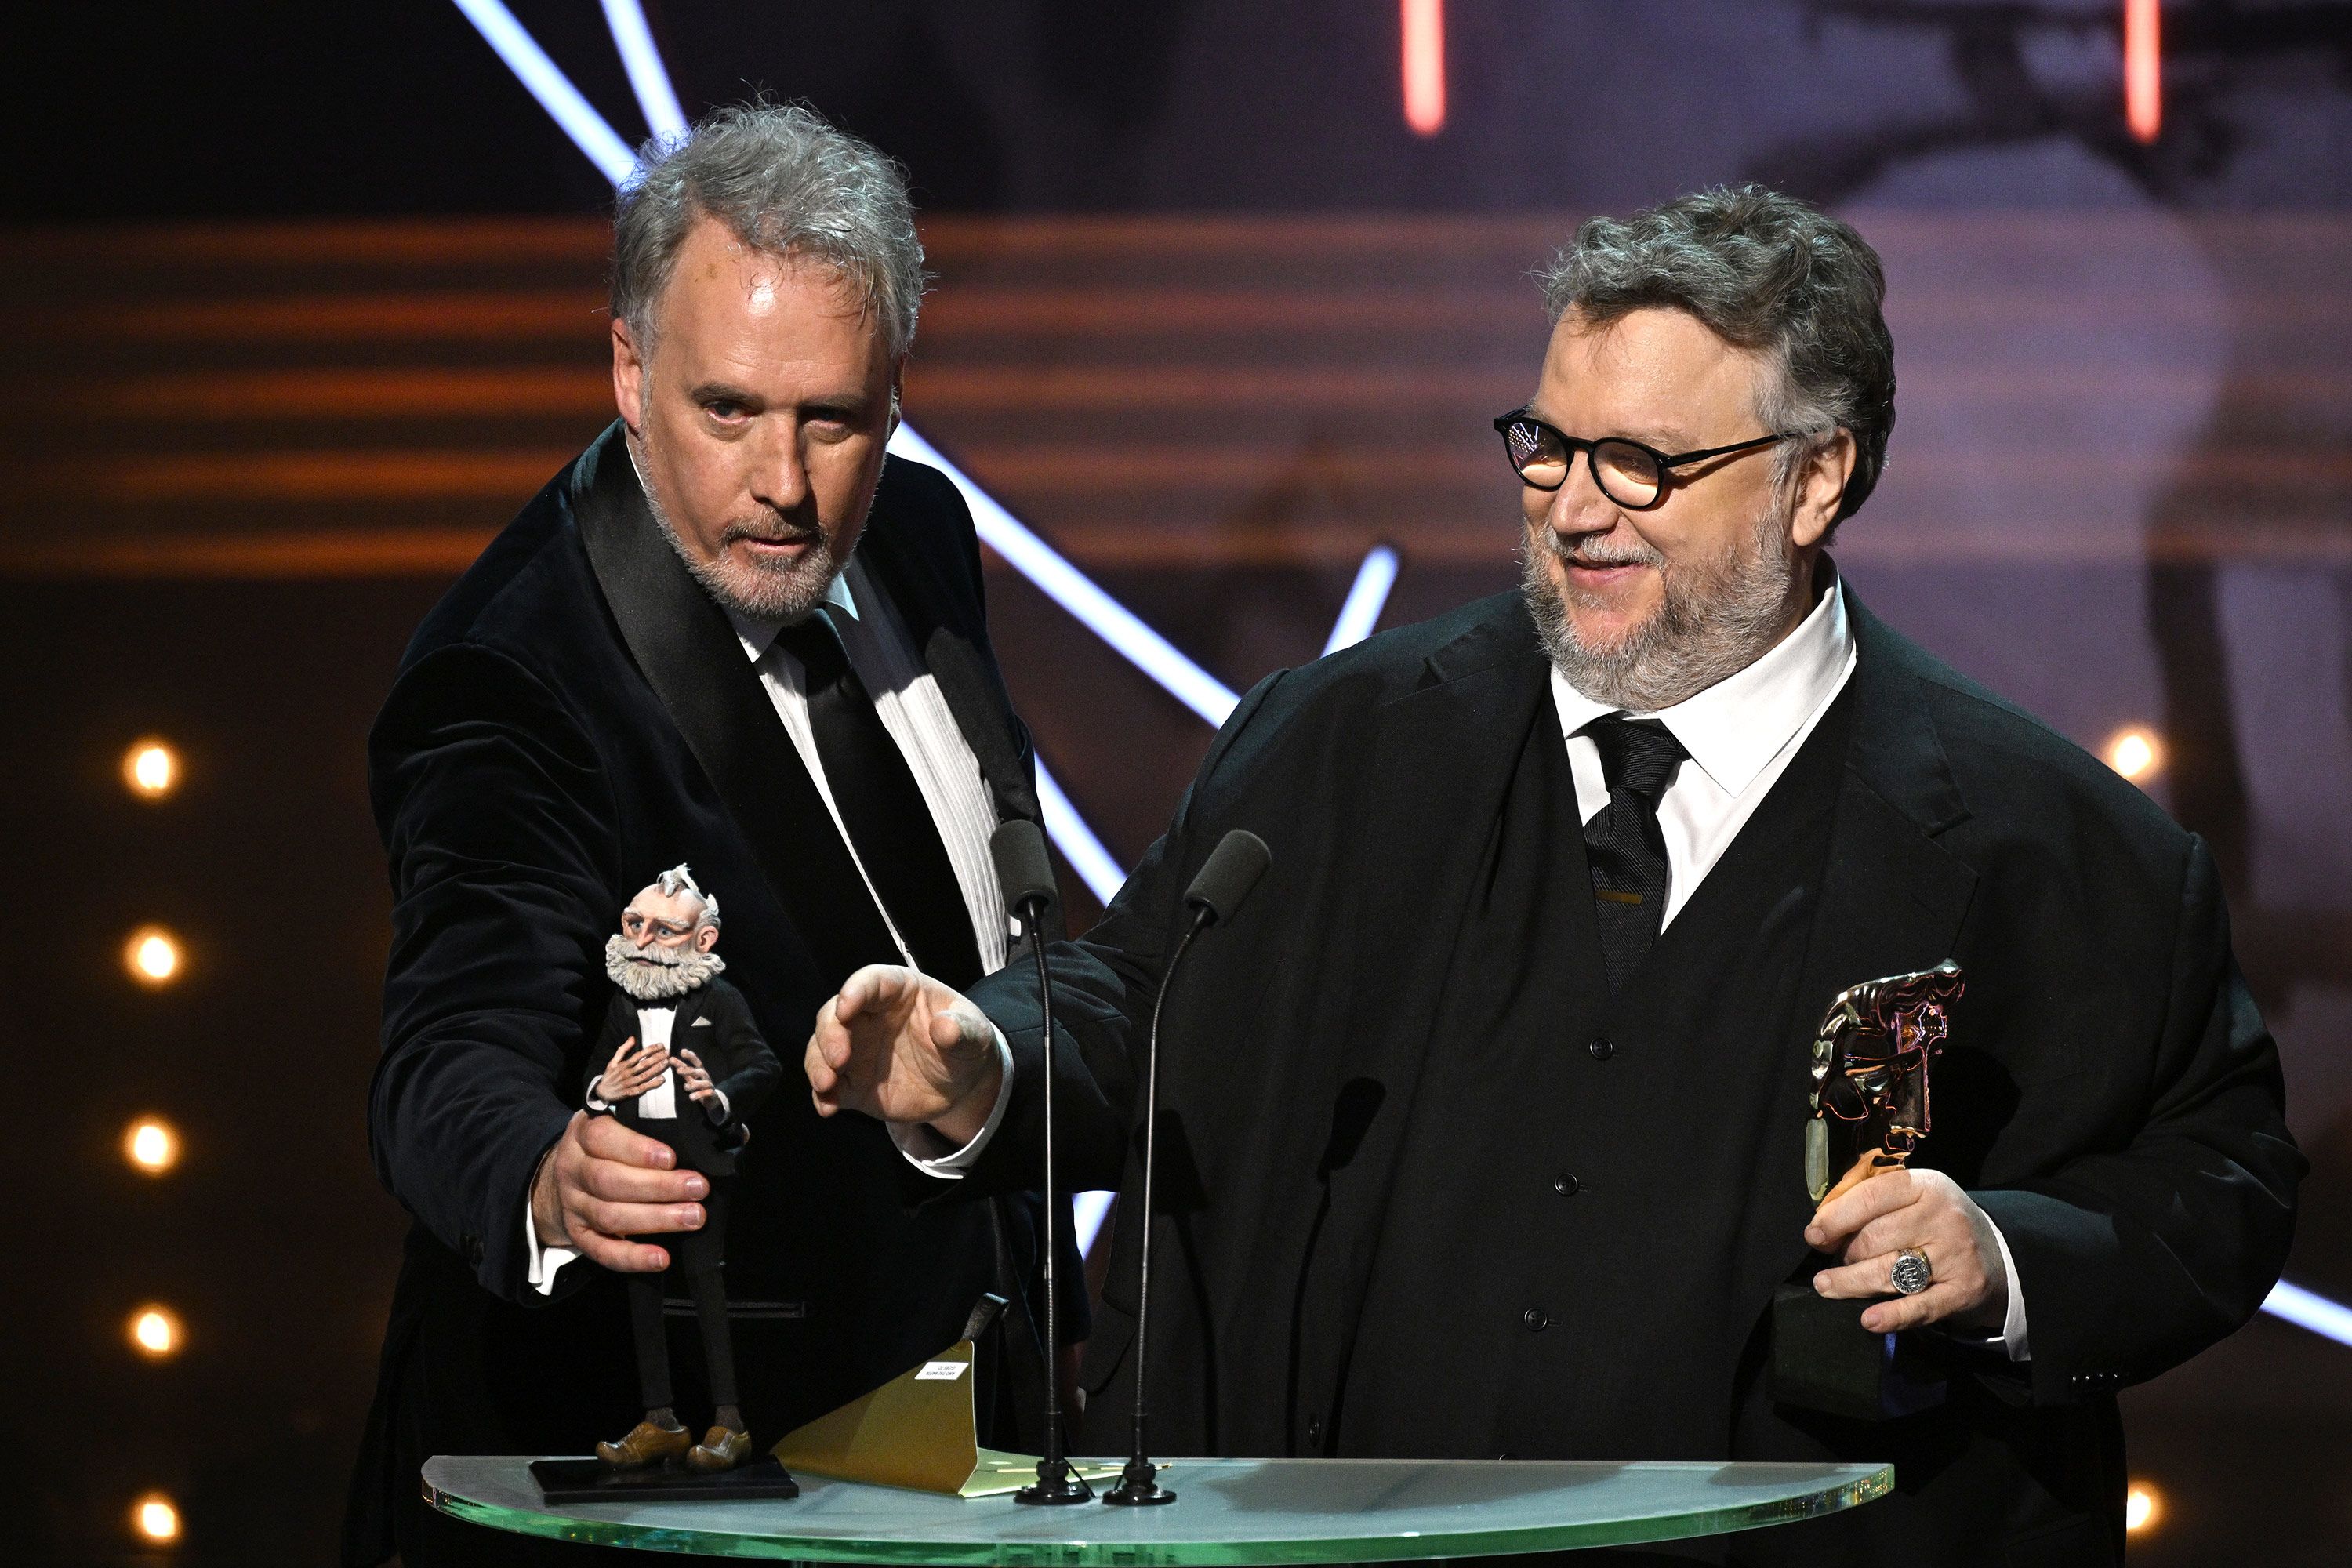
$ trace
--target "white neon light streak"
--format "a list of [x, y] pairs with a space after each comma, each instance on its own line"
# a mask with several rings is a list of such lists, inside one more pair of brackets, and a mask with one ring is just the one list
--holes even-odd
[[616, 186], [626, 178], [635, 164], [635, 153], [525, 30], [500, 0], [453, 0], [456, 5], [572, 141]]
[[684, 135], [688, 124], [653, 37], [640, 0], [602, 0], [604, 13], [642, 113], [655, 137], [665, 141]]
[[1212, 725], [1221, 725], [1239, 701], [1234, 693], [1092, 581], [984, 491], [934, 447], [902, 422], [890, 442], [891, 450], [942, 470], [964, 495], [982, 541], [1096, 634]]
[[1036, 782], [1045, 828], [1062, 850], [1066, 860], [1099, 902], [1107, 905], [1124, 882], [1126, 873], [1082, 818], [1041, 759], [1036, 765]]
[[1073, 1194], [1074, 1233], [1081, 1258], [1088, 1255], [1118, 1194], [1106, 1191], [1084, 1191]]
[[1395, 549], [1383, 543], [1372, 549], [1363, 560], [1322, 652], [1327, 656], [1361, 642], [1374, 631], [1400, 570], [1400, 558]]
[[2352, 1310], [2309, 1290], [2282, 1280], [2275, 1286], [2262, 1306], [2263, 1310], [2341, 1344], [2352, 1346]]

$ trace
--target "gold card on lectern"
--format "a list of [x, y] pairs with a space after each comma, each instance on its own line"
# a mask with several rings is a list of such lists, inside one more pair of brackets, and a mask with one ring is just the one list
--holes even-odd
[[[772, 1451], [789, 1470], [830, 1479], [917, 1489], [970, 1499], [1012, 1493], [1036, 1479], [1037, 1458], [979, 1447], [973, 1389], [974, 1342], [968, 1338], [871, 1392], [785, 1436]], [[1072, 1470], [1090, 1480], [1118, 1478], [1119, 1464], [1074, 1464]]]

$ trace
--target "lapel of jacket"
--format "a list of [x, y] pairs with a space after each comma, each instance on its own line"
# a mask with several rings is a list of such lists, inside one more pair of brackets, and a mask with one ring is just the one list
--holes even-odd
[[583, 458], [573, 476], [572, 502], [578, 527], [606, 603], [630, 653], [740, 832], [824, 978], [836, 983], [864, 963], [899, 962], [896, 945], [827, 810], [725, 615], [693, 579], [653, 521], [616, 422]]
[[1801, 981], [1796, 1027], [1807, 1042], [1833, 995], [1854, 983], [1932, 967], [1951, 955], [1977, 882], [1973, 869], [1937, 843], [1938, 837], [1970, 816], [1920, 689], [1921, 660], [1910, 645], [1868, 613], [1847, 588], [1847, 607], [1858, 647], [1853, 723], [1822, 889]]

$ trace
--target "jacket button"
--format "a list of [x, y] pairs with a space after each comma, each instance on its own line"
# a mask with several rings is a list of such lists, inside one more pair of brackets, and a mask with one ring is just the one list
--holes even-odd
[[1552, 1178], [1552, 1190], [1560, 1196], [1573, 1196], [1580, 1191], [1580, 1182], [1573, 1173], [1562, 1173]]
[[467, 1235], [461, 1237], [461, 1242], [466, 1255], [470, 1263], [478, 1267], [484, 1261], [485, 1249], [482, 1242], [478, 1237]]
[[1522, 1314], [1523, 1326], [1530, 1332], [1539, 1332], [1549, 1327], [1549, 1321], [1547, 1312], [1538, 1307], [1531, 1307], [1525, 1310]]
[[1595, 1035], [1590, 1041], [1587, 1047], [1590, 1054], [1596, 1060], [1606, 1061], [1614, 1055], [1614, 1046], [1605, 1036]]
[[1307, 1427], [1307, 1436], [1309, 1446], [1319, 1447], [1323, 1434], [1323, 1424], [1318, 1415], [1309, 1419]]

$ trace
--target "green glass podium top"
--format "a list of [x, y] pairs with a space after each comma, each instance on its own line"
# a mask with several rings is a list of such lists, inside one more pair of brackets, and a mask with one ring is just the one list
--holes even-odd
[[522, 1457], [436, 1457], [423, 1468], [424, 1496], [436, 1509], [478, 1524], [545, 1537], [705, 1555], [845, 1563], [1069, 1568], [1360, 1562], [1511, 1553], [1684, 1539], [1785, 1522], [1862, 1505], [1892, 1489], [1892, 1468], [1868, 1465], [1301, 1459], [1175, 1459], [1161, 1467], [1160, 1483], [1178, 1494], [1175, 1503], [1150, 1508], [1027, 1507], [1003, 1497], [974, 1500], [801, 1476], [802, 1496], [793, 1500], [543, 1505]]

